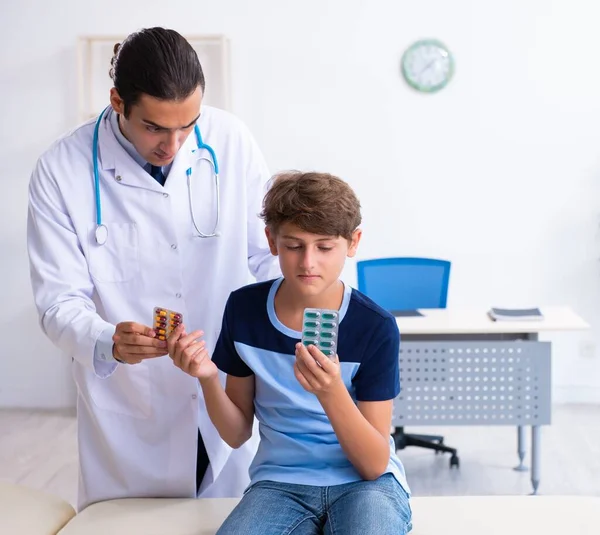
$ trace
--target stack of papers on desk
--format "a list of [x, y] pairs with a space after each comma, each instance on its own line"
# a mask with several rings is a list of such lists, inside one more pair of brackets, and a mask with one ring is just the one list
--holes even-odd
[[491, 308], [488, 313], [491, 319], [495, 321], [538, 321], [543, 319], [543, 316], [538, 308], [518, 309]]

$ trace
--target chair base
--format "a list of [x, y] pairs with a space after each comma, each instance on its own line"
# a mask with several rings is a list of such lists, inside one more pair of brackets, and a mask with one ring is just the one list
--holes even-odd
[[396, 450], [401, 450], [409, 446], [419, 447], [433, 450], [437, 453], [451, 453], [450, 464], [450, 468], [455, 467], [459, 468], [459, 458], [457, 454], [457, 449], [449, 447], [444, 444], [444, 437], [437, 435], [432, 435], [410, 434], [405, 433], [403, 427], [396, 427], [392, 435], [395, 444]]

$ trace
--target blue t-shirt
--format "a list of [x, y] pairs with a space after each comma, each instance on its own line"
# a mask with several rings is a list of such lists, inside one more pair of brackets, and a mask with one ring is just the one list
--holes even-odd
[[[274, 297], [283, 278], [247, 286], [231, 293], [226, 306], [221, 331], [212, 359], [222, 372], [238, 377], [255, 376], [255, 414], [259, 423], [260, 441], [257, 453], [250, 467], [251, 484], [264, 480], [310, 485], [329, 486], [361, 480], [360, 476], [343, 451], [327, 416], [316, 396], [303, 388], [294, 375], [295, 345], [301, 338], [301, 333], [284, 326], [275, 315]], [[380, 401], [394, 399], [399, 393], [399, 334], [395, 318], [361, 293], [346, 286], [339, 313], [338, 352], [342, 378], [354, 401]], [[390, 436], [390, 459], [387, 470], [393, 474], [408, 493], [403, 465], [396, 455], [393, 440]]]

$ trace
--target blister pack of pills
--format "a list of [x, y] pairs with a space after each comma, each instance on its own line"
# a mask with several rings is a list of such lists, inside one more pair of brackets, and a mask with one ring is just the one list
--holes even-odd
[[322, 351], [328, 357], [333, 358], [337, 350], [337, 344], [339, 320], [339, 314], [337, 310], [305, 308], [303, 317], [302, 342], [305, 346], [314, 345]]
[[175, 328], [181, 324], [183, 320], [182, 314], [165, 308], [155, 307], [154, 311], [153, 328], [159, 340], [166, 340]]

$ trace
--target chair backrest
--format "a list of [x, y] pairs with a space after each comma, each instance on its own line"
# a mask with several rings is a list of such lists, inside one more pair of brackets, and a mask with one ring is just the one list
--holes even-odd
[[443, 260], [423, 258], [398, 257], [367, 260], [357, 262], [358, 277], [358, 290], [365, 294], [386, 310], [412, 310], [420, 308], [446, 308], [451, 262]]

